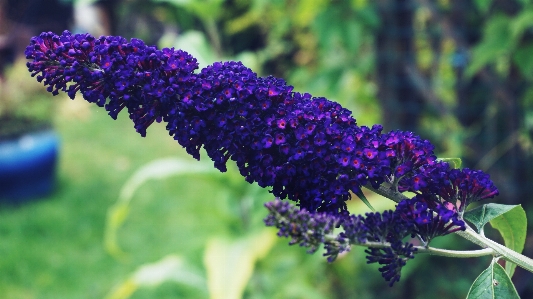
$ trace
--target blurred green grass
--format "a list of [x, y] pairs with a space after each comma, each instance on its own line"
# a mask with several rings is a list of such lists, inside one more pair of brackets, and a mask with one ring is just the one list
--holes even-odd
[[[152, 160], [168, 157], [177, 157], [195, 162], [167, 133], [163, 124], [155, 124], [150, 127], [146, 138], [140, 138], [126, 114], [120, 115], [117, 121], [112, 120], [103, 109], [91, 106], [80, 99], [73, 101], [55, 98], [59, 105], [55, 124], [62, 141], [57, 189], [51, 196], [16, 207], [0, 205], [0, 298], [18, 299], [49, 298], [103, 298], [127, 279], [142, 265], [155, 262], [170, 254], [181, 256], [192, 269], [206, 277], [203, 261], [206, 243], [214, 236], [237, 238], [252, 234], [263, 227], [262, 218], [267, 215], [261, 205], [272, 198], [266, 190], [246, 184], [235, 168], [230, 165], [228, 173], [213, 172], [208, 178], [198, 175], [171, 177], [146, 183], [135, 193], [128, 218], [118, 232], [119, 245], [127, 254], [127, 259], [119, 260], [109, 255], [104, 248], [103, 241], [107, 209], [115, 203], [123, 185], [136, 170]], [[314, 255], [307, 255], [304, 248], [287, 246], [288, 239], [279, 239], [265, 259], [258, 261], [253, 275], [247, 286], [244, 298], [366, 298], [392, 298], [404, 287], [412, 287], [408, 279], [429, 257], [421, 257], [410, 262], [404, 270], [401, 283], [392, 288], [386, 286], [375, 266], [366, 265], [362, 248], [355, 248], [332, 264], [325, 263], [321, 249]], [[139, 289], [132, 295], [131, 299], [154, 298], [208, 298], [207, 290], [199, 291], [193, 287], [171, 282], [156, 287]], [[378, 211], [391, 208], [393, 203], [370, 196], [369, 200]], [[356, 199], [349, 202], [350, 211], [355, 214], [369, 212], [363, 203]], [[250, 190], [254, 191], [248, 207], [239, 202]], [[453, 282], [470, 281], [476, 276], [472, 275]], [[245, 208], [250, 210], [247, 217], [241, 217]], [[468, 289], [466, 285], [461, 288], [461, 295]]]
[[216, 188], [199, 180], [190, 188], [191, 180], [184, 178], [155, 181], [141, 188], [134, 198], [130, 217], [121, 231], [119, 237], [124, 249], [130, 253], [129, 259], [122, 262], [110, 257], [104, 250], [102, 241], [107, 210], [116, 200], [121, 187], [134, 170], [153, 159], [171, 156], [180, 156], [192, 160], [166, 132], [162, 124], [157, 124], [151, 127], [146, 138], [141, 138], [132, 127], [132, 123], [124, 113], [115, 122], [101, 109], [89, 107], [84, 101], [62, 102], [66, 99], [53, 99], [60, 102], [61, 108], [55, 124], [62, 141], [57, 190], [48, 197], [16, 207], [4, 205], [0, 207], [0, 293], [2, 298], [102, 298], [118, 283], [123, 280], [141, 264], [155, 261], [170, 253], [177, 253], [193, 257], [200, 262], [206, 234], [215, 234], [225, 229], [209, 216], [210, 210], [203, 205], [187, 199], [205, 199], [205, 204], [215, 201]]
[[[80, 99], [73, 100], [53, 98], [59, 105], [55, 125], [61, 139], [61, 148], [57, 187], [52, 195], [18, 206], [0, 205], [0, 298], [19, 299], [42, 298], [103, 298], [124, 281], [142, 265], [155, 262], [170, 254], [182, 256], [186, 262], [205, 277], [203, 258], [206, 244], [211, 236], [239, 237], [263, 228], [262, 218], [267, 215], [261, 204], [273, 198], [266, 190], [246, 183], [231, 164], [228, 173], [212, 172], [207, 179], [198, 175], [172, 177], [144, 184], [134, 195], [128, 218], [118, 232], [119, 245], [128, 254], [124, 260], [114, 258], [105, 251], [103, 243], [107, 210], [115, 203], [123, 185], [136, 170], [147, 163], [159, 158], [176, 157], [195, 162], [167, 133], [163, 124], [155, 124], [150, 127], [146, 138], [140, 138], [126, 114], [119, 115], [118, 121], [112, 120], [103, 109], [92, 106]], [[246, 292], [246, 298], [317, 298], [325, 298], [330, 288], [324, 272], [327, 264], [321, 254], [308, 255], [303, 248], [287, 246], [288, 239], [278, 240], [267, 261], [260, 261]], [[207, 290], [200, 292], [192, 287], [170, 282], [158, 286], [138, 289], [130, 298], [208, 298]], [[248, 218], [243, 219], [239, 199], [252, 190]]]

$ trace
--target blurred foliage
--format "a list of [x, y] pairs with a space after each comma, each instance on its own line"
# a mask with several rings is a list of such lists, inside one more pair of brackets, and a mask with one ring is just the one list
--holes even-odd
[[[129, 1], [120, 8], [126, 24], [136, 24], [132, 26], [120, 25], [117, 34], [140, 38], [165, 46], [179, 46], [195, 54], [201, 53], [199, 61], [201, 67], [218, 60], [232, 59], [241, 60], [260, 75], [273, 75], [284, 78], [299, 91], [325, 97], [340, 102], [353, 111], [360, 124], [371, 125], [378, 122], [380, 117], [375, 84], [372, 79], [374, 67], [373, 34], [379, 24], [379, 17], [375, 8], [370, 2], [362, 0], [346, 1], [313, 1], [313, 6], [306, 0], [284, 1], [273, 1], [261, 0], [245, 1], [239, 0], [231, 1], [209, 0], [204, 1], [182, 0], [154, 0], [150, 2], [142, 1]], [[175, 41], [185, 38], [194, 38], [195, 45]], [[210, 53], [205, 50], [205, 44], [197, 48], [198, 43], [203, 40], [209, 45]]]
[[[152, 14], [160, 23], [161, 30], [148, 32], [160, 32], [158, 43], [162, 46], [173, 46], [187, 50], [199, 59], [201, 68], [217, 60], [239, 60], [261, 75], [273, 75], [284, 78], [297, 90], [337, 101], [352, 110], [359, 124], [368, 125], [382, 122], [383, 111], [390, 110], [395, 113], [396, 106], [380, 106], [378, 89], [388, 89], [388, 85], [380, 85], [377, 76], [379, 45], [376, 40], [382, 31], [391, 31], [413, 45], [412, 54], [415, 64], [400, 64], [413, 87], [411, 93], [421, 95], [420, 114], [416, 116], [419, 128], [416, 132], [435, 143], [440, 157], [463, 157], [466, 167], [478, 167], [492, 174], [501, 170], [500, 178], [510, 177], [503, 169], [514, 171], [504, 158], [513, 153], [519, 153], [527, 160], [531, 155], [531, 108], [533, 90], [529, 91], [533, 68], [530, 56], [532, 25], [530, 1], [505, 1], [479, 0], [463, 1], [441, 0], [398, 1], [390, 0], [379, 3], [362, 0], [344, 1], [302, 0], [280, 1], [255, 0], [251, 1], [222, 1], [218, 0], [192, 1], [153, 0], [150, 4]], [[455, 297], [464, 295], [469, 284], [485, 265], [472, 260], [470, 277], [459, 278], [458, 285], [464, 285], [462, 291], [448, 290], [443, 286], [450, 282], [445, 278], [429, 281], [404, 275], [404, 288], [396, 286], [396, 291], [410, 297], [422, 296], [421, 290], [438, 289], [442, 296]], [[409, 32], [397, 27], [383, 28], [382, 11], [397, 10], [398, 19], [407, 5], [411, 5], [413, 21]], [[340, 261], [332, 265], [331, 281], [340, 284], [334, 293], [340, 298], [354, 296], [361, 286], [343, 285], [339, 276], [349, 275], [350, 269]], [[510, 93], [520, 103], [517, 111], [502, 114], [502, 105], [512, 105], [503, 98]], [[367, 298], [389, 296], [387, 291], [373, 289]], [[508, 179], [498, 183], [504, 191], [514, 190]], [[506, 79], [520, 77], [518, 92]], [[445, 265], [454, 270], [449, 260], [438, 259], [434, 266]], [[385, 53], [385, 59], [393, 59], [394, 53]], [[507, 119], [511, 116], [517, 122], [511, 125]], [[503, 192], [512, 197], [520, 192]], [[451, 244], [461, 244], [468, 247], [465, 243], [455, 240]]]
[[49, 100], [49, 96], [40, 84], [34, 80], [28, 80], [28, 72], [23, 59], [18, 59], [14, 64], [9, 66], [3, 75], [0, 75], [0, 140], [5, 139], [13, 138], [32, 130], [42, 128], [51, 125], [54, 110], [53, 103]]
[[[72, 119], [66, 117], [85, 114], [69, 107], [59, 124], [66, 146], [62, 169], [63, 186], [54, 199], [25, 209], [1, 209], [0, 230], [2, 239], [0, 269], [5, 282], [0, 284], [0, 292], [15, 298], [100, 298], [107, 294], [112, 298], [208, 298], [208, 291], [198, 292], [198, 285], [208, 286], [209, 272], [226, 265], [212, 266], [208, 257], [218, 251], [243, 250], [247, 239], [262, 233], [263, 202], [270, 199], [266, 191], [246, 184], [235, 169], [207, 178], [195, 174], [146, 183], [133, 197], [128, 216], [115, 234], [127, 255], [127, 259], [111, 259], [100, 244], [106, 212], [133, 171], [145, 163], [175, 153], [185, 155], [160, 126], [157, 138], [145, 140], [138, 138], [127, 122], [119, 119], [119, 128], [102, 114]], [[413, 12], [412, 31], [406, 33], [413, 45], [414, 65], [402, 65], [413, 84], [412, 92], [422, 96], [418, 133], [432, 141], [441, 157], [462, 157], [465, 167], [477, 167], [492, 173], [503, 193], [498, 200], [511, 202], [524, 199], [528, 193], [511, 192], [517, 177], [522, 176], [522, 185], [533, 177], [529, 171], [515, 171], [516, 163], [526, 168], [532, 153], [533, 109], [533, 4], [527, 0], [408, 0]], [[383, 111], [397, 108], [380, 106], [377, 89], [388, 88], [378, 84], [378, 33], [397, 28], [383, 28], [382, 8], [399, 10], [398, 1], [252, 0], [127, 0], [117, 4], [116, 34], [141, 39], [160, 46], [183, 48], [199, 59], [200, 68], [219, 60], [239, 60], [259, 74], [285, 78], [296, 90], [338, 101], [351, 110], [361, 126], [384, 122]], [[474, 278], [488, 265], [488, 258], [456, 260], [440, 257], [418, 256], [405, 267], [400, 283], [388, 289], [375, 265], [366, 265], [363, 250], [356, 248], [330, 265], [318, 254], [307, 256], [304, 250], [287, 246], [288, 240], [280, 240], [262, 257], [244, 259], [253, 270], [242, 291], [244, 298], [427, 298], [427, 294], [441, 298], [464, 298]], [[477, 249], [454, 235], [436, 240], [435, 247], [457, 249]], [[533, 293], [527, 274], [518, 268], [513, 279], [524, 299]], [[143, 280], [145, 274], [163, 268], [168, 275], [157, 281]], [[390, 203], [368, 195], [370, 203], [378, 210], [392, 207]], [[175, 273], [190, 273], [199, 277], [192, 285], [176, 278]], [[349, 203], [352, 214], [368, 211], [358, 199]], [[507, 156], [523, 157], [510, 166], [504, 163]], [[16, 249], [25, 246], [27, 236], [34, 236], [27, 243], [37, 249], [25, 248], [19, 253]], [[42, 259], [43, 248], [58, 252]], [[533, 207], [524, 201], [525, 213], [532, 215]], [[531, 256], [533, 249], [526, 244], [525, 254]], [[65, 235], [74, 236], [72, 240], [61, 240]], [[37, 236], [44, 231], [47, 237]]]

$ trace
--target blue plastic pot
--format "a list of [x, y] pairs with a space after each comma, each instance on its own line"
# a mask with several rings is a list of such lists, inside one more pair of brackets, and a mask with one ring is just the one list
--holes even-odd
[[50, 194], [54, 190], [59, 148], [59, 139], [57, 134], [51, 130], [46, 130], [27, 134], [17, 139], [4, 141], [0, 141], [0, 201], [3, 202], [17, 204]]

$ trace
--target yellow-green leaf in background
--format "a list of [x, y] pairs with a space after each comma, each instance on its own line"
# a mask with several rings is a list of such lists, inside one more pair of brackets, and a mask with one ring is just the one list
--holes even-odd
[[130, 278], [120, 284], [109, 293], [105, 298], [108, 299], [125, 299], [130, 298], [133, 293], [138, 289], [142, 287], [155, 287], [165, 282], [172, 281], [188, 285], [197, 289], [201, 292], [206, 292], [205, 279], [188, 265], [179, 256], [173, 255], [168, 255], [157, 262], [150, 264], [146, 264], [141, 266], [132, 274]]
[[127, 217], [129, 212], [129, 205], [133, 196], [137, 190], [141, 186], [147, 181], [155, 179], [163, 179], [175, 175], [181, 175], [204, 174], [216, 172], [213, 167], [205, 164], [196, 162], [192, 163], [182, 159], [172, 158], [163, 158], [148, 163], [135, 172], [122, 187], [117, 202], [112, 206], [108, 210], [104, 236], [104, 246], [109, 253], [114, 257], [124, 259], [125, 253], [121, 250], [117, 240], [117, 232], [120, 227]]
[[207, 273], [207, 283], [210, 296], [211, 299], [241, 299], [244, 291], [253, 273], [256, 261], [266, 256], [274, 244], [277, 238], [275, 233], [269, 229], [264, 229], [259, 233], [249, 236], [237, 239], [214, 237], [208, 241], [204, 257], [204, 262]]
[[459, 169], [461, 167], [462, 163], [462, 162], [461, 158], [438, 158], [437, 160], [439, 161], [448, 162], [450, 166], [451, 167], [455, 169]]

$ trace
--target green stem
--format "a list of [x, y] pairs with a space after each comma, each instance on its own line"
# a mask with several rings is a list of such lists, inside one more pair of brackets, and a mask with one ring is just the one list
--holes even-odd
[[403, 200], [407, 199], [409, 198], [396, 190], [393, 189], [391, 184], [385, 182], [380, 185], [377, 189], [373, 188], [370, 184], [364, 185], [365, 188], [370, 190], [378, 194], [388, 198], [398, 203]]
[[533, 273], [533, 259], [530, 258], [516, 252], [504, 246], [477, 233], [471, 228], [467, 226], [467, 228], [465, 231], [461, 231], [455, 232], [460, 236], [484, 248], [489, 248], [494, 250], [495, 254], [508, 261], [512, 262], [526, 270]]
[[[486, 248], [478, 250], [467, 250], [463, 251], [457, 250], [450, 250], [438, 248], [421, 246], [414, 246], [417, 250], [417, 254], [426, 254], [442, 256], [448, 257], [463, 258], [468, 258], [484, 256], [490, 255], [494, 255], [496, 251], [491, 248]], [[367, 242], [363, 243], [351, 243], [351, 245], [357, 246], [377, 248], [386, 248], [392, 246], [387, 242]], [[334, 234], [324, 235], [326, 242], [324, 243], [329, 243], [333, 244], [340, 245]]]
[[[479, 257], [482, 256], [493, 255], [495, 251], [491, 248], [487, 248], [478, 250], [468, 250], [464, 251], [443, 249], [431, 247], [418, 246], [414, 246], [417, 250], [417, 254], [421, 253], [448, 257], [463, 258]], [[361, 243], [351, 244], [353, 245], [376, 248], [385, 248], [390, 247], [390, 244], [386, 242], [364, 242], [366, 243]]]
[[222, 46], [220, 38], [220, 35], [217, 28], [218, 28], [214, 19], [209, 18], [204, 20], [204, 24], [205, 28], [217, 57], [218, 58], [222, 57], [223, 52], [222, 50]]
[[[480, 246], [485, 249], [477, 251], [483, 255], [492, 254], [500, 257], [508, 261], [512, 262], [526, 270], [533, 273], [533, 259], [530, 258], [516, 252], [506, 247], [479, 234], [467, 225], [465, 231], [459, 231], [455, 233], [460, 236]], [[399, 202], [407, 198], [405, 195], [391, 188], [391, 184], [384, 183], [377, 189], [373, 188], [369, 185], [365, 185], [364, 187], [396, 202]], [[448, 256], [459, 257], [462, 257], [456, 254], [462, 251], [448, 251], [443, 249], [427, 248], [423, 247], [428, 253]], [[463, 257], [470, 257], [467, 254]]]
[[414, 246], [418, 249], [417, 253], [425, 253], [433, 255], [443, 256], [448, 257], [463, 258], [467, 258], [485, 256], [494, 254], [494, 250], [490, 248], [486, 248], [477, 250], [468, 250], [464, 251], [443, 249], [430, 247], [424, 248], [426, 247]]

